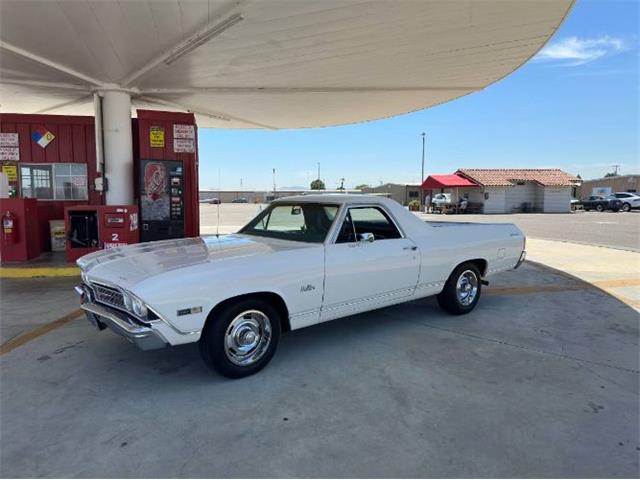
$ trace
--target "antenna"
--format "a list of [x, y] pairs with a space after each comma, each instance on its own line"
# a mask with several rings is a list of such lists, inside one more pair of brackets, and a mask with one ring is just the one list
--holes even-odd
[[216, 233], [216, 237], [220, 238], [219, 237], [220, 215], [221, 191], [221, 177], [220, 168], [218, 168], [218, 201], [216, 205], [217, 209], [217, 216]]

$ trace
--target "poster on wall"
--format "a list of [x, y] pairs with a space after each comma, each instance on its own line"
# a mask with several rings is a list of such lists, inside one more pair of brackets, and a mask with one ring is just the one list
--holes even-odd
[[156, 148], [164, 148], [165, 142], [165, 135], [164, 128], [155, 126], [150, 128], [149, 133], [150, 146]]
[[0, 147], [19, 147], [19, 133], [0, 133]]

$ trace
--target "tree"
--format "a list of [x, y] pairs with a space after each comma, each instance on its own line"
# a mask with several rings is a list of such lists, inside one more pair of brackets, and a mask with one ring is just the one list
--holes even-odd
[[359, 190], [361, 190], [371, 188], [370, 185], [366, 184], [360, 184], [355, 187], [355, 188]]
[[577, 179], [582, 180], [582, 178], [580, 174], [577, 174], [576, 177]]
[[317, 179], [313, 181], [312, 181], [310, 185], [310, 189], [313, 190], [325, 190], [326, 188], [324, 183], [321, 179]]
[[605, 174], [605, 178], [611, 177], [615, 177], [619, 175], [615, 172], [609, 172]]

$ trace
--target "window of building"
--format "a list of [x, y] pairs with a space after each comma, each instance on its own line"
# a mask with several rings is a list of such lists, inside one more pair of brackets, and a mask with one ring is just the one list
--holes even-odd
[[87, 177], [87, 164], [63, 163], [58, 164], [38, 165], [22, 165], [20, 169], [21, 189], [21, 196], [27, 198], [36, 198], [46, 200], [88, 200]]
[[419, 192], [417, 191], [409, 191], [409, 198], [418, 198], [419, 196]]

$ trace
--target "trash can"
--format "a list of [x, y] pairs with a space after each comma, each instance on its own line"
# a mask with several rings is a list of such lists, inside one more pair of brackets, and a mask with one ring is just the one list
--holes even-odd
[[66, 237], [65, 232], [65, 227], [64, 220], [49, 220], [50, 231], [51, 249], [53, 252], [60, 251], [65, 251], [65, 241]]

